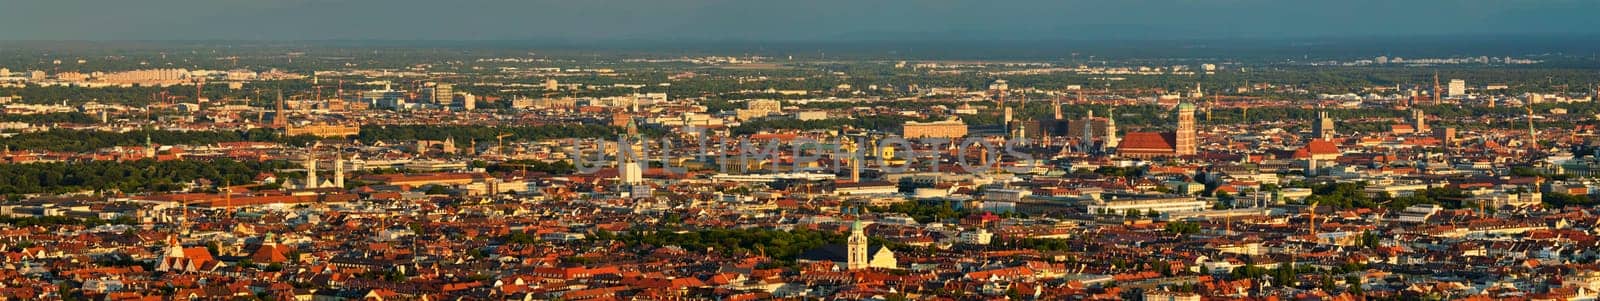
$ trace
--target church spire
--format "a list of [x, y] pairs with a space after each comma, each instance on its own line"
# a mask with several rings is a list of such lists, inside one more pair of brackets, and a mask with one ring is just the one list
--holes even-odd
[[1103, 150], [1109, 152], [1109, 150], [1117, 147], [1119, 143], [1119, 139], [1117, 133], [1117, 128], [1115, 120], [1115, 108], [1110, 108], [1107, 113], [1106, 128], [1106, 132], [1103, 144], [1102, 143]]
[[317, 144], [313, 144], [307, 151], [306, 159], [304, 166], [307, 172], [304, 188], [316, 188], [320, 186], [317, 175], [317, 163], [315, 151]]
[[847, 240], [847, 260], [846, 264], [848, 270], [860, 270], [870, 268], [868, 257], [868, 239], [864, 233], [866, 224], [858, 219], [851, 224], [851, 233]]
[[145, 147], [144, 151], [147, 158], [156, 158], [157, 151], [153, 143], [150, 133], [146, 131]]

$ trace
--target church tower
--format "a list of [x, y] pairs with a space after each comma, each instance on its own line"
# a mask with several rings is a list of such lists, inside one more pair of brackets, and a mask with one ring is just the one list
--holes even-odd
[[1182, 103], [1178, 105], [1177, 122], [1176, 130], [1174, 134], [1174, 150], [1177, 155], [1194, 155], [1197, 151], [1196, 130], [1194, 117], [1195, 105], [1188, 103]]
[[1411, 119], [1414, 130], [1418, 133], [1421, 133], [1427, 130], [1426, 118], [1426, 114], [1421, 110], [1414, 107], [1411, 112]]
[[146, 158], [154, 159], [157, 154], [157, 150], [155, 146], [152, 141], [150, 134], [147, 133], [145, 144], [144, 152]]
[[1106, 125], [1106, 132], [1104, 140], [1102, 144], [1103, 149], [1108, 153], [1110, 153], [1110, 149], [1113, 149], [1117, 147], [1119, 143], [1119, 139], [1117, 133], [1117, 128], [1114, 117], [1115, 117], [1115, 111], [1113, 107], [1108, 111]]
[[854, 221], [851, 227], [851, 233], [847, 240], [847, 270], [861, 270], [869, 267], [868, 252], [868, 240], [864, 232], [865, 223], [859, 221]]
[[272, 122], [272, 127], [277, 128], [287, 128], [287, 118], [285, 110], [285, 106], [283, 98], [283, 94], [281, 88], [277, 92], [276, 110]]
[[334, 172], [333, 176], [334, 186], [342, 190], [345, 186], [344, 163], [342, 151], [336, 154], [335, 160], [333, 163]]
[[320, 182], [317, 175], [317, 165], [315, 151], [317, 145], [313, 145], [308, 150], [304, 167], [307, 171], [304, 188], [316, 188], [320, 186]]
[[1328, 140], [1333, 138], [1335, 134], [1334, 129], [1334, 123], [1332, 119], [1328, 117], [1327, 111], [1319, 111], [1317, 121], [1313, 125], [1313, 134], [1316, 139]]

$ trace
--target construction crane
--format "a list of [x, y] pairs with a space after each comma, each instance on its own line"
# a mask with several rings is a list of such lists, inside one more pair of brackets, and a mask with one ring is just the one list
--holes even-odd
[[503, 133], [496, 136], [498, 143], [498, 151], [502, 156], [505, 155], [504, 140], [505, 137], [508, 137], [512, 135], [508, 133]]

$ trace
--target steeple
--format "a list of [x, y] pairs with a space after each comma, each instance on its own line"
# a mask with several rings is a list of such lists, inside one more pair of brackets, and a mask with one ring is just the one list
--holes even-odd
[[1539, 143], [1537, 133], [1535, 128], [1533, 119], [1534, 115], [1531, 104], [1529, 104], [1526, 108], [1527, 115], [1526, 116], [1528, 128], [1529, 137], [1530, 141], [1530, 149], [1539, 149]]
[[1322, 140], [1332, 139], [1334, 135], [1334, 124], [1332, 119], [1328, 117], [1327, 111], [1319, 111], [1317, 120], [1313, 125], [1313, 135], [1315, 139], [1324, 139]]
[[283, 94], [280, 88], [277, 92], [276, 109], [274, 118], [272, 122], [272, 126], [276, 128], [283, 128], [287, 126], [287, 118], [285, 114], [285, 106], [283, 98]]
[[147, 131], [145, 142], [145, 148], [144, 150], [146, 158], [155, 158], [157, 154], [157, 150], [154, 145], [151, 136]]
[[1117, 133], [1117, 128], [1114, 117], [1115, 117], [1115, 111], [1113, 107], [1107, 112], [1106, 132], [1103, 144], [1103, 149], [1109, 152], [1109, 150], [1117, 147], [1119, 143], [1119, 139]]
[[185, 256], [183, 248], [176, 235], [169, 235], [165, 242], [166, 244], [165, 257], [170, 258], [184, 258]]
[[317, 162], [315, 153], [315, 149], [320, 144], [315, 144], [308, 148], [304, 165], [307, 172], [304, 188], [316, 188], [320, 186], [320, 183], [317, 176]]
[[1176, 155], [1194, 155], [1197, 151], [1196, 130], [1194, 117], [1195, 105], [1188, 103], [1180, 103], [1178, 106], [1177, 121], [1174, 143]]
[[847, 270], [861, 270], [869, 267], [868, 252], [868, 239], [864, 232], [865, 224], [858, 219], [851, 224], [851, 233], [847, 240]]
[[342, 151], [336, 153], [335, 161], [333, 162], [334, 166], [334, 171], [333, 178], [335, 188], [343, 189], [345, 186], [344, 163]]
[[630, 138], [635, 138], [639, 136], [638, 126], [637, 125], [633, 118], [630, 117], [625, 125], [626, 133]]

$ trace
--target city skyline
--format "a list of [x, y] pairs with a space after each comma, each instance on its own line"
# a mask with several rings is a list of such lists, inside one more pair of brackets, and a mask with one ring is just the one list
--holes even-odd
[[1290, 300], [1598, 300], [1600, 291], [1600, 29], [1584, 23], [1600, 1], [1543, 0], [1297, 1], [1239, 0], [1016, 1], [924, 0], [838, 1], [248, 0], [0, 1], [0, 161], [0, 300]]
[[947, 40], [1133, 40], [1419, 36], [1423, 35], [1594, 35], [1600, 28], [1589, 26], [1585, 12], [1600, 11], [1600, 2], [1559, 0], [1513, 1], [1464, 0], [1300, 2], [1251, 0], [1021, 1], [998, 3], [959, 0], [939, 1], [892, 0], [863, 3], [848, 1], [760, 2], [730, 1], [689, 1], [665, 3], [652, 1], [468, 1], [455, 6], [420, 0], [385, 1], [365, 0], [232, 1], [164, 0], [128, 2], [74, 1], [12, 1], [0, 15], [0, 40], [549, 40], [582, 42], [613, 41], [734, 40], [761, 41]]

